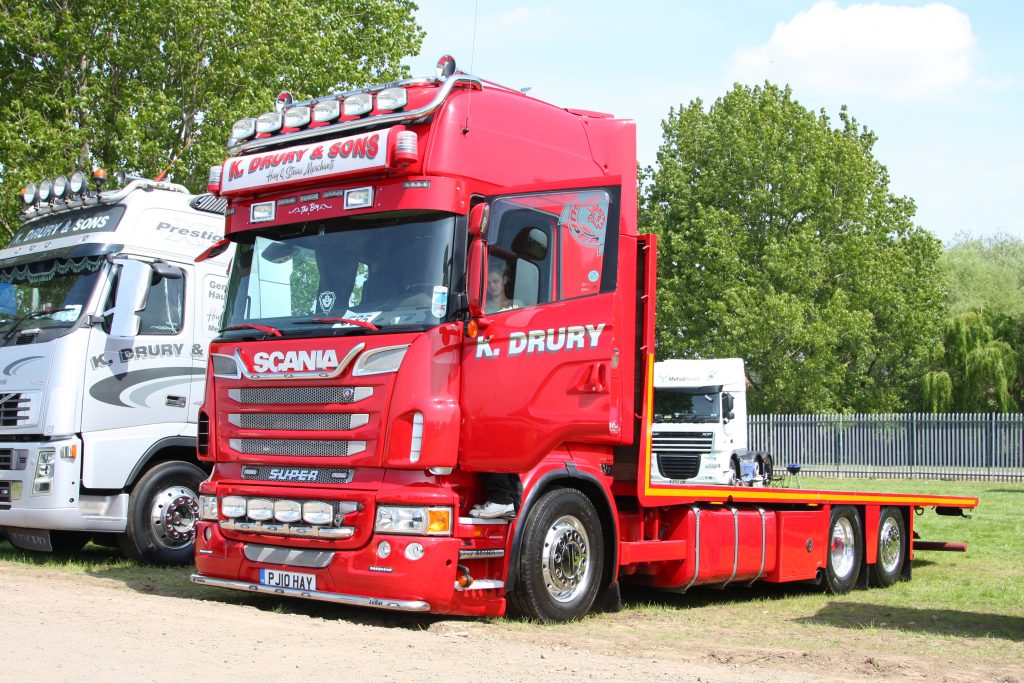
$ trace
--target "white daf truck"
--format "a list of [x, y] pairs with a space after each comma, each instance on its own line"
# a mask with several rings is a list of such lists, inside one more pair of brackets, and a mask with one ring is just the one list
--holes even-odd
[[662, 484], [694, 484], [763, 486], [770, 483], [772, 474], [772, 457], [765, 453], [749, 451], [747, 437], [746, 381], [743, 360], [738, 358], [723, 359], [665, 360], [654, 364], [654, 398], [651, 479]]
[[197, 418], [203, 395], [208, 342], [218, 332], [230, 253], [196, 263], [194, 257], [222, 239], [224, 203], [209, 195], [192, 195], [181, 185], [137, 179], [118, 190], [89, 192], [82, 175], [25, 188], [23, 224], [0, 254], [0, 528], [15, 547], [41, 551], [76, 551], [89, 540], [120, 548], [137, 561], [166, 564], [192, 562], [199, 483], [208, 476], [196, 460]]

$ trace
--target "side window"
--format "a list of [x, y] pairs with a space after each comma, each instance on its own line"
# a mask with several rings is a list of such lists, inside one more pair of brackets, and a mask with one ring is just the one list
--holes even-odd
[[150, 288], [146, 302], [146, 307], [138, 314], [140, 320], [139, 335], [178, 335], [183, 329], [182, 322], [184, 318], [184, 299], [185, 277], [176, 278], [160, 277]]
[[[594, 294], [614, 289], [615, 253], [606, 251], [606, 243], [617, 244], [615, 208], [611, 193], [604, 188], [534, 194], [497, 199], [492, 206], [491, 231], [488, 236], [489, 254], [486, 311], [490, 313]], [[612, 238], [606, 239], [609, 224], [613, 226]]]

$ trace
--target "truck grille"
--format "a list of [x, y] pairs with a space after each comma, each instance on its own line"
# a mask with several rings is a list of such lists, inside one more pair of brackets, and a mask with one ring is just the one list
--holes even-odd
[[328, 440], [296, 439], [229, 439], [229, 446], [234, 450], [240, 453], [258, 455], [298, 456], [317, 457], [344, 457], [353, 455], [363, 452], [366, 447], [366, 441]]
[[350, 404], [372, 397], [373, 387], [331, 386], [329, 387], [252, 387], [227, 390], [229, 398], [241, 404], [258, 405], [305, 405]]
[[5, 427], [14, 427], [27, 422], [30, 416], [31, 404], [31, 397], [27, 395], [19, 393], [9, 393], [7, 394], [0, 394], [0, 426]]
[[0, 470], [22, 470], [26, 468], [27, 460], [27, 450], [21, 449], [8, 449], [0, 449]]
[[242, 414], [229, 414], [228, 419], [231, 424], [243, 429], [270, 430], [315, 431], [345, 431], [366, 425], [369, 420], [369, 415], [363, 414], [334, 413], [330, 414], [302, 413], [244, 413]]
[[713, 432], [655, 432], [652, 439], [652, 451], [657, 460], [659, 471], [663, 477], [671, 479], [689, 479], [696, 476], [700, 468], [701, 457], [713, 450]]

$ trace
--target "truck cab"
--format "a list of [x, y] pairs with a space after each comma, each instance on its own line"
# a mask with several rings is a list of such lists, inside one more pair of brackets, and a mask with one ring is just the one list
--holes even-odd
[[748, 451], [747, 442], [744, 360], [737, 358], [723, 359], [674, 359], [656, 362], [654, 369], [651, 481], [660, 484], [712, 484], [730, 486], [762, 480], [754, 454]]
[[207, 476], [195, 457], [198, 406], [202, 401], [207, 344], [219, 328], [227, 279], [228, 253], [196, 265], [193, 257], [223, 237], [224, 202], [208, 195], [195, 196], [179, 185], [136, 178], [120, 189], [89, 191], [80, 173], [72, 181], [62, 178], [26, 188], [22, 225], [0, 256], [0, 527], [14, 545], [33, 551], [75, 551], [89, 540], [122, 547], [131, 558], [147, 562], [176, 563], [191, 561], [199, 483]]

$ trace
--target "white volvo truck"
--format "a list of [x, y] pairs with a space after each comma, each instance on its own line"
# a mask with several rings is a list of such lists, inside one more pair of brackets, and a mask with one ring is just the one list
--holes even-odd
[[771, 482], [772, 462], [770, 454], [748, 451], [747, 427], [746, 384], [743, 359], [735, 358], [720, 359], [668, 360], [655, 363], [651, 479], [662, 484], [694, 484], [763, 486]]
[[168, 564], [192, 562], [199, 483], [207, 476], [195, 456], [198, 409], [203, 397], [208, 342], [218, 332], [230, 253], [194, 264], [195, 257], [222, 238], [224, 202], [208, 195], [192, 195], [181, 185], [137, 179], [118, 190], [89, 192], [81, 174], [25, 188], [23, 224], [0, 254], [0, 528], [15, 547], [41, 551], [77, 551], [90, 539], [103, 545], [118, 546], [137, 561]]

